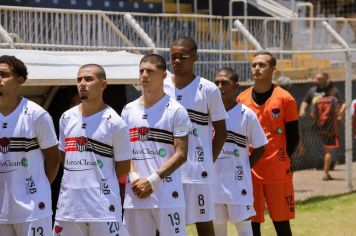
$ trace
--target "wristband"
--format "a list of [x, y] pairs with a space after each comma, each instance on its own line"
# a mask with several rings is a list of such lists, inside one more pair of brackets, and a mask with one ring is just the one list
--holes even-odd
[[139, 175], [135, 172], [134, 171], [130, 173], [129, 176], [130, 183], [134, 182], [135, 180], [139, 179]]
[[156, 184], [162, 179], [160, 177], [156, 172], [147, 177], [147, 181], [149, 181], [152, 186]]

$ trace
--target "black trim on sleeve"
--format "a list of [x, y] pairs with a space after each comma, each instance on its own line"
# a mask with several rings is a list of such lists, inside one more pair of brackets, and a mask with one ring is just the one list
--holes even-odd
[[294, 120], [296, 121], [293, 121], [285, 123], [286, 137], [287, 152], [289, 156], [290, 158], [291, 156], [297, 147], [299, 140], [299, 135], [298, 120]]

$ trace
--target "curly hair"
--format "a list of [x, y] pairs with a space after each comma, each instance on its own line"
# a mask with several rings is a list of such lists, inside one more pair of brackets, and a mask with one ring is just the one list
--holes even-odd
[[25, 81], [26, 80], [28, 74], [27, 69], [24, 63], [20, 60], [14, 56], [5, 55], [1, 55], [3, 56], [0, 56], [0, 64], [7, 64], [11, 68], [13, 73], [18, 76], [23, 77]]

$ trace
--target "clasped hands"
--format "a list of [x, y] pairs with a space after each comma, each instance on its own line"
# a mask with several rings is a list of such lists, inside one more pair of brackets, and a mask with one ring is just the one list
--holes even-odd
[[139, 198], [143, 199], [149, 197], [153, 192], [153, 188], [150, 182], [145, 177], [141, 177], [131, 182], [132, 186], [132, 190], [135, 195]]

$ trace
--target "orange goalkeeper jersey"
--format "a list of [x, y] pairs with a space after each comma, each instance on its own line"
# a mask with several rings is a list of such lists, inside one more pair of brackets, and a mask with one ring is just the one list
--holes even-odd
[[248, 88], [239, 95], [236, 100], [238, 102], [244, 104], [250, 108], [256, 113], [268, 140], [268, 144], [265, 147], [265, 153], [253, 168], [252, 171], [253, 181], [263, 183], [273, 183], [291, 181], [292, 179], [292, 174], [290, 162], [290, 158], [287, 153], [286, 144], [285, 123], [298, 120], [298, 113], [296, 101], [294, 99], [288, 92], [276, 85], [271, 96], [262, 106], [258, 105], [252, 98], [252, 93], [253, 87]]

